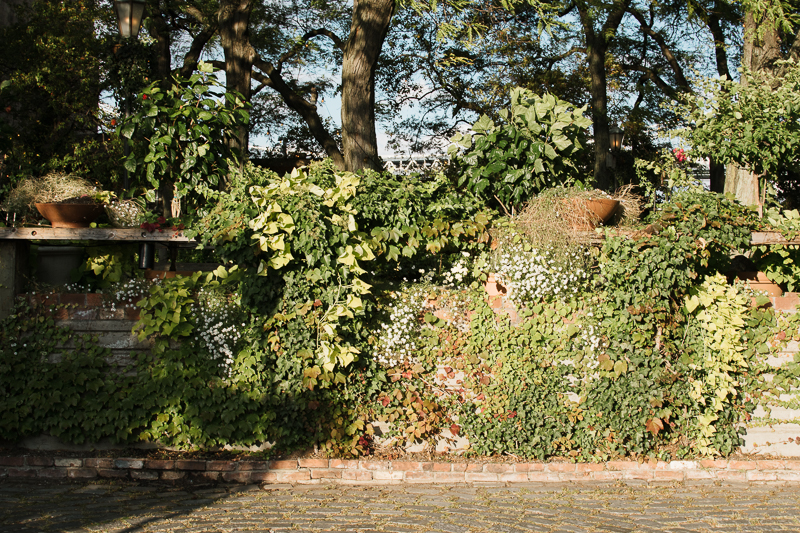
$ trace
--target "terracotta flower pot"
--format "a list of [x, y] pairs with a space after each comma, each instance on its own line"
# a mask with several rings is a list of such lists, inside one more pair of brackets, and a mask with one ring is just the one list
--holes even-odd
[[40, 214], [49, 221], [54, 228], [86, 228], [104, 212], [103, 206], [98, 204], [90, 203], [70, 204], [72, 203], [36, 203], [35, 205]]
[[507, 291], [506, 287], [498, 281], [495, 273], [489, 273], [486, 281], [484, 287], [488, 295], [491, 296], [505, 295]]
[[756, 291], [762, 291], [766, 292], [768, 296], [781, 296], [783, 292], [780, 286], [769, 280], [764, 272], [740, 272], [736, 273], [737, 279], [743, 280], [752, 289]]
[[582, 231], [590, 231], [596, 228], [598, 225], [607, 221], [611, 218], [620, 205], [619, 201], [605, 198], [589, 199], [576, 199], [569, 200], [574, 208], [574, 213], [567, 217], [573, 230]]

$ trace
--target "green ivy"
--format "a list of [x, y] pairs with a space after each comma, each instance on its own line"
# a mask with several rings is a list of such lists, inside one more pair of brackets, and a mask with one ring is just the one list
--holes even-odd
[[470, 190], [486, 199], [488, 204], [504, 206], [510, 210], [521, 207], [524, 202], [546, 188], [572, 180], [572, 173], [576, 172], [575, 159], [584, 147], [584, 132], [591, 124], [591, 120], [583, 116], [587, 106], [578, 108], [549, 94], [540, 96], [524, 88], [514, 88], [511, 93], [510, 108], [499, 111], [501, 122], [497, 124], [484, 114], [472, 127], [473, 134], [456, 134], [451, 140], [454, 144], [448, 148], [448, 155], [455, 156], [461, 148], [466, 151], [456, 157], [459, 164], [459, 185], [465, 184]]

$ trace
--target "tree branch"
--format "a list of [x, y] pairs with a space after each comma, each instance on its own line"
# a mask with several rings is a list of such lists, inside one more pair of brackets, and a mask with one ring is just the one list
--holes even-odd
[[677, 85], [686, 92], [692, 92], [691, 88], [677, 59], [667, 44], [662, 34], [653, 30], [647, 22], [641, 12], [632, 8], [627, 10], [639, 23], [645, 34], [653, 38], [659, 46], [662, 54], [670, 65], [674, 73]]
[[252, 78], [259, 82], [259, 84], [251, 93], [253, 96], [257, 94], [266, 87], [274, 88], [274, 85], [268, 76], [256, 70], [252, 70]]
[[586, 48], [582, 47], [574, 46], [562, 54], [555, 56], [547, 58], [544, 60], [548, 65], [548, 70], [552, 70], [554, 65], [559, 62], [567, 58], [576, 53], [582, 52], [586, 54]]
[[277, 91], [287, 106], [295, 111], [304, 119], [316, 141], [322, 146], [326, 153], [333, 161], [337, 168], [344, 170], [345, 166], [344, 158], [337, 144], [325, 127], [323, 122], [317, 111], [316, 106], [305, 100], [288, 85], [282, 77], [280, 71], [269, 62], [264, 60], [256, 53], [253, 62], [253, 66], [261, 70], [269, 80], [268, 85], [262, 76], [253, 71], [253, 76], [262, 81], [262, 85], [266, 85]]
[[205, 26], [208, 24], [203, 13], [195, 6], [191, 5], [187, 5], [184, 9], [185, 13], [191, 16], [195, 19], [201, 24]]
[[339, 37], [329, 30], [322, 28], [312, 30], [303, 35], [299, 41], [288, 51], [281, 56], [275, 67], [279, 73], [282, 72], [283, 63], [297, 54], [303, 47], [306, 42], [307, 41], [317, 36], [325, 36], [331, 39], [336, 47], [343, 50], [344, 42]]
[[642, 80], [646, 79], [651, 81], [666, 95], [671, 98], [682, 102], [685, 99], [683, 95], [673, 87], [664, 81], [654, 69], [640, 65], [626, 65], [622, 64], [623, 70], [643, 72]]
[[572, 10], [576, 8], [576, 5], [574, 1], [570, 1], [561, 11], [558, 12], [557, 17], [560, 18], [564, 17], [569, 14]]
[[196, 68], [201, 53], [204, 47], [217, 31], [216, 25], [206, 25], [193, 39], [190, 48], [184, 57], [183, 64], [180, 70], [180, 75], [184, 77], [189, 77]]

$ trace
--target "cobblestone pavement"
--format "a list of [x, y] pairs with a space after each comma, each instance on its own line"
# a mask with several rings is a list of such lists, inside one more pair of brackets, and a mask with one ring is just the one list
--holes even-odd
[[56, 483], [5, 481], [0, 484], [0, 532], [43, 532], [144, 533], [329, 531], [378, 532], [516, 533], [521, 532], [800, 532], [800, 487], [796, 484], [774, 485], [698, 485], [575, 484], [515, 484], [511, 486], [440, 486], [424, 485], [308, 487], [270, 486], [265, 490], [255, 486], [218, 485], [201, 487], [147, 486], [118, 482]]

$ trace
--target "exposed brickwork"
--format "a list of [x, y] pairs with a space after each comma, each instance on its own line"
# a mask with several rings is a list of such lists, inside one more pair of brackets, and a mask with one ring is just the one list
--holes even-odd
[[178, 470], [182, 470], [201, 471], [206, 469], [206, 465], [204, 461], [192, 461], [180, 460], [175, 462], [174, 468]]
[[139, 459], [134, 459], [124, 458], [122, 459], [116, 459], [114, 462], [114, 468], [121, 469], [141, 470], [144, 466], [144, 461]]
[[[46, 313], [60, 320], [138, 320], [140, 308], [136, 306], [136, 301], [119, 302], [113, 308], [108, 304], [104, 304], [102, 294], [94, 293], [58, 293], [46, 295], [24, 294], [19, 296], [25, 298], [33, 305], [42, 307]], [[53, 307], [53, 312], [49, 309]]]
[[79, 467], [83, 466], [83, 460], [79, 458], [55, 458], [54, 463], [56, 467]]
[[370, 460], [308, 459], [275, 461], [163, 460], [124, 458], [96, 458], [37, 456], [0, 456], [0, 477], [70, 478], [74, 479], [119, 478], [147, 481], [175, 481], [187, 479], [241, 483], [285, 484], [354, 483], [390, 484], [403, 483], [487, 483], [564, 482], [634, 480], [646, 482], [683, 482], [687, 484], [712, 481], [731, 482], [800, 482], [800, 461], [766, 460], [740, 461], [717, 460], [653, 462], [613, 461], [605, 463], [463, 463]]
[[236, 463], [232, 461], [208, 461], [206, 464], [206, 470], [213, 471], [222, 471], [227, 472], [235, 470], [236, 466]]
[[171, 460], [144, 460], [144, 468], [156, 470], [172, 470], [175, 466], [175, 461]]
[[50, 457], [28, 456], [24, 458], [27, 466], [31, 466], [46, 467], [54, 465], [54, 458]]

